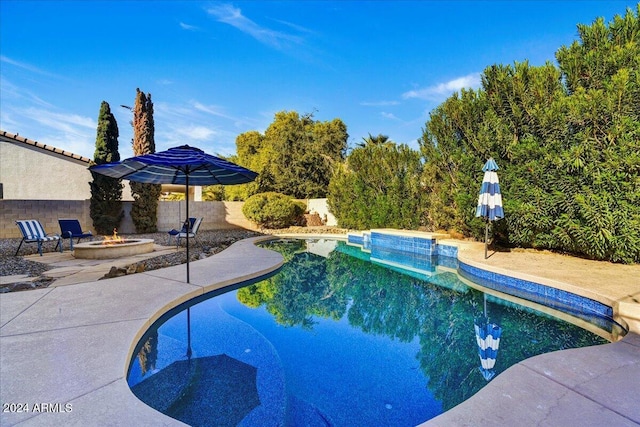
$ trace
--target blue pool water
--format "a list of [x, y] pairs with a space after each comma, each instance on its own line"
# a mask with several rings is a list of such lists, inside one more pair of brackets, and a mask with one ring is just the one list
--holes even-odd
[[[411, 270], [374, 264], [364, 252], [340, 242], [273, 241], [266, 246], [283, 254], [286, 263], [276, 275], [175, 311], [150, 329], [140, 342], [127, 379], [135, 395], [154, 408], [191, 425], [299, 426], [351, 426], [364, 425], [411, 426], [427, 421], [470, 397], [506, 368], [526, 358], [549, 351], [606, 343], [605, 339], [572, 324], [477, 291], [455, 273], [456, 260], [441, 257], [432, 265], [410, 261]], [[474, 325], [480, 318], [502, 330], [494, 367], [482, 371]], [[598, 326], [605, 325], [604, 337], [618, 326], [600, 320]]]

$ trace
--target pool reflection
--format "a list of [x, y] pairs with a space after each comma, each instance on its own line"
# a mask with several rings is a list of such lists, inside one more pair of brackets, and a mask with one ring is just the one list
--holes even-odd
[[[286, 263], [277, 274], [228, 294], [215, 297], [192, 307], [192, 324], [188, 325], [199, 338], [193, 340], [194, 353], [211, 354], [204, 346], [214, 342], [218, 352], [247, 351], [248, 345], [233, 350], [217, 341], [215, 328], [223, 328], [228, 316], [251, 326], [269, 346], [252, 346], [252, 352], [272, 346], [283, 366], [289, 408], [301, 398], [335, 425], [353, 425], [354, 419], [358, 423], [394, 425], [416, 425], [466, 400], [507, 368], [531, 356], [557, 350], [606, 343], [603, 338], [571, 324], [480, 292], [466, 285], [451, 268], [452, 260], [445, 260], [446, 268], [442, 268], [436, 259], [424, 273], [413, 267], [404, 271], [399, 265], [391, 268], [369, 262], [367, 255], [341, 243], [332, 251], [318, 255], [308, 251], [304, 240], [273, 241], [266, 246], [283, 254]], [[158, 351], [156, 366], [161, 369], [171, 363], [171, 357], [161, 357], [163, 351], [174, 354], [174, 360], [185, 358], [184, 349], [180, 352], [170, 343], [175, 340], [187, 343], [192, 337], [187, 335], [186, 315], [182, 314], [178, 323], [153, 328], [148, 335], [161, 334], [157, 350], [141, 346], [141, 356], [134, 360], [129, 378], [130, 386], [143, 382], [150, 376], [152, 353]], [[482, 373], [475, 327], [477, 319], [484, 317], [501, 328], [499, 352], [495, 353], [490, 376]], [[338, 387], [353, 376], [364, 392], [352, 397], [346, 410], [335, 403]], [[390, 403], [389, 392], [400, 394], [415, 384], [398, 403]], [[243, 346], [239, 332], [232, 340], [221, 338]], [[324, 374], [315, 372], [326, 364], [331, 372]], [[337, 360], [325, 360], [330, 357], [349, 360], [345, 367]], [[332, 390], [333, 396], [322, 397], [322, 389]], [[304, 383], [314, 382], [319, 391], [307, 388]], [[345, 397], [358, 391], [344, 390]]]

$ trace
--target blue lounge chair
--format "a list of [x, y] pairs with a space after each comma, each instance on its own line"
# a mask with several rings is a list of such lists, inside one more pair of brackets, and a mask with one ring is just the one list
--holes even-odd
[[62, 239], [69, 238], [70, 242], [70, 250], [73, 250], [73, 238], [77, 238], [76, 243], [79, 243], [81, 238], [88, 238], [93, 241], [93, 234], [89, 231], [83, 231], [81, 225], [77, 219], [59, 219], [58, 221], [60, 226]]
[[[189, 238], [195, 240], [199, 228], [202, 222], [203, 218], [189, 218]], [[179, 246], [180, 242], [180, 239], [186, 239], [187, 235], [187, 222], [186, 220], [180, 231], [174, 229], [168, 232], [170, 236], [174, 237], [176, 240], [176, 246]]]
[[[186, 233], [187, 229], [187, 227], [192, 228], [195, 222], [196, 218], [188, 218], [189, 223], [185, 220], [180, 230], [173, 229], [169, 231], [168, 232], [169, 236], [169, 240], [172, 238], [176, 239], [176, 245], [177, 243], [177, 235], [182, 233]], [[170, 241], [168, 242], [171, 243]]]
[[48, 235], [38, 220], [18, 220], [16, 222], [22, 234], [23, 238], [15, 254], [16, 257], [23, 243], [37, 243], [38, 247], [38, 253], [43, 256], [42, 245], [44, 242], [57, 241], [56, 250], [59, 246], [59, 250], [61, 253], [63, 249], [61, 243], [62, 241], [59, 235]]

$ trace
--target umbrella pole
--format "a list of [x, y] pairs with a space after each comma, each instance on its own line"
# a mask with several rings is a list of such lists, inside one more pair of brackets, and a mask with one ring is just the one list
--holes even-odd
[[[487, 252], [488, 254], [488, 226], [489, 222], [487, 221], [485, 225], [485, 259], [489, 258], [488, 257]], [[188, 240], [187, 241], [188, 243]]]
[[191, 342], [191, 338], [190, 317], [190, 306], [187, 310], [187, 326], [188, 342], [188, 346], [186, 355], [189, 359], [190, 360], [192, 355]]
[[487, 312], [487, 298], [486, 293], [483, 294], [484, 304], [484, 317], [487, 318], [487, 322], [488, 321]]
[[189, 199], [188, 201], [189, 193], [189, 174], [187, 169], [185, 174], [186, 180], [185, 194], [186, 208], [187, 223], [186, 244], [186, 254], [187, 258], [186, 263], [186, 275], [187, 283], [190, 283], [190, 271], [189, 264], [190, 260], [189, 245], [190, 226], [189, 211]]

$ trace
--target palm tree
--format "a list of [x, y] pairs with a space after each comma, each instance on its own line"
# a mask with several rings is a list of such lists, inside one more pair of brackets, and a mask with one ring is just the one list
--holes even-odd
[[377, 136], [373, 136], [369, 133], [367, 137], [363, 137], [363, 142], [356, 144], [360, 147], [364, 147], [368, 145], [381, 145], [379, 146], [391, 144], [392, 142], [387, 135], [379, 134]]

